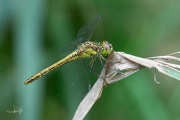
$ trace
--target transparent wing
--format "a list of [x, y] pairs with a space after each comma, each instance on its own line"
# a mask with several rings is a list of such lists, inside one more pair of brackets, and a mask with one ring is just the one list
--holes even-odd
[[100, 15], [97, 15], [94, 17], [83, 26], [78, 32], [77, 37], [80, 43], [82, 43], [86, 41], [89, 41], [94, 31], [94, 29], [96, 26], [96, 25], [100, 18]]
[[77, 49], [78, 45], [80, 45], [84, 42], [90, 40], [91, 37], [93, 33], [95, 27], [100, 18], [100, 15], [98, 15], [94, 17], [89, 21], [79, 30], [77, 35], [77, 39], [70, 43], [70, 44], [60, 51], [60, 54], [63, 55], [67, 55], [71, 53], [72, 52]]
[[91, 85], [90, 80], [87, 73], [86, 69], [86, 65], [85, 67], [83, 59], [78, 59], [80, 60], [76, 60], [67, 64], [63, 66], [62, 65], [63, 73], [63, 79], [68, 86], [73, 89], [73, 90], [78, 96], [83, 97], [86, 95], [90, 88], [89, 86]]
[[[72, 62], [66, 64], [62, 66], [63, 71], [63, 75], [65, 83], [66, 83], [72, 88], [75, 93], [82, 97], [83, 97], [86, 95], [89, 90], [91, 85], [90, 82], [86, 69], [87, 67], [87, 63], [85, 66], [85, 60], [83, 59], [79, 59]], [[80, 45], [84, 42], [90, 40], [91, 37], [93, 33], [95, 27], [100, 18], [100, 15], [97, 15], [83, 26], [79, 31], [77, 36], [77, 40], [74, 41], [69, 45], [63, 49], [60, 53], [62, 56], [70, 54], [70, 53], [78, 48], [78, 45]]]
[[79, 44], [79, 40], [77, 39], [75, 40], [68, 45], [60, 51], [60, 55], [64, 56], [65, 55], [69, 55], [69, 54], [77, 49]]

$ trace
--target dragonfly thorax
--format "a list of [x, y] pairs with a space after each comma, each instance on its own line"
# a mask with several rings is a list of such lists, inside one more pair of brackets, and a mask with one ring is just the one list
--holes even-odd
[[108, 41], [103, 41], [103, 42], [98, 44], [98, 43], [88, 41], [84, 43], [80, 46], [78, 48], [76, 51], [77, 55], [80, 57], [93, 57], [97, 56], [101, 54], [102, 56], [107, 57], [113, 50], [112, 45], [107, 42]]
[[97, 54], [101, 52], [100, 51], [99, 44], [92, 42], [88, 41], [84, 43], [80, 46], [78, 48], [76, 51], [77, 55], [80, 57], [86, 58], [93, 57], [99, 55]]

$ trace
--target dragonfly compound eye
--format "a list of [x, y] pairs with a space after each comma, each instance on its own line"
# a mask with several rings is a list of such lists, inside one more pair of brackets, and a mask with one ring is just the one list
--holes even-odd
[[101, 54], [104, 56], [108, 56], [112, 51], [113, 49], [111, 44], [108, 43], [110, 42], [104, 41], [103, 40], [102, 44], [101, 44], [103, 49]]

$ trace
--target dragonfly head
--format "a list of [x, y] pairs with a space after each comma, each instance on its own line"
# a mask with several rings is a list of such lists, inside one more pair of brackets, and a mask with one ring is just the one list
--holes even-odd
[[106, 41], [102, 41], [104, 42], [100, 43], [101, 48], [102, 46], [101, 54], [106, 57], [107, 56], [109, 56], [113, 50], [113, 49], [112, 45], [108, 42]]

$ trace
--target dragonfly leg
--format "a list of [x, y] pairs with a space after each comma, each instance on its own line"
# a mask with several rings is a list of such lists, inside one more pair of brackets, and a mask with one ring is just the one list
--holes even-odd
[[[93, 58], [90, 62], [88, 66], [88, 68], [89, 68], [91, 73], [96, 76], [99, 77], [100, 73], [99, 73], [93, 69], [94, 63], [96, 59], [96, 57], [93, 57]], [[102, 79], [103, 79], [103, 78], [102, 77]]]
[[94, 56], [93, 58], [90, 62], [88, 66], [88, 67], [90, 70], [90, 72], [92, 72], [95, 59], [96, 59]]
[[[108, 84], [105, 79], [105, 78], [100, 77], [98, 73], [97, 72], [93, 70], [94, 63], [96, 59], [96, 57], [94, 57], [90, 63], [92, 63], [90, 68], [90, 72], [96, 76], [97, 76], [104, 80], [106, 84], [105, 86], [108, 86]], [[103, 57], [100, 53], [100, 57], [98, 57], [98, 59], [101, 63], [102, 67], [105, 69], [108, 69], [106, 68], [105, 68], [103, 62], [101, 61], [106, 60], [107, 61], [105, 58], [102, 60]]]

